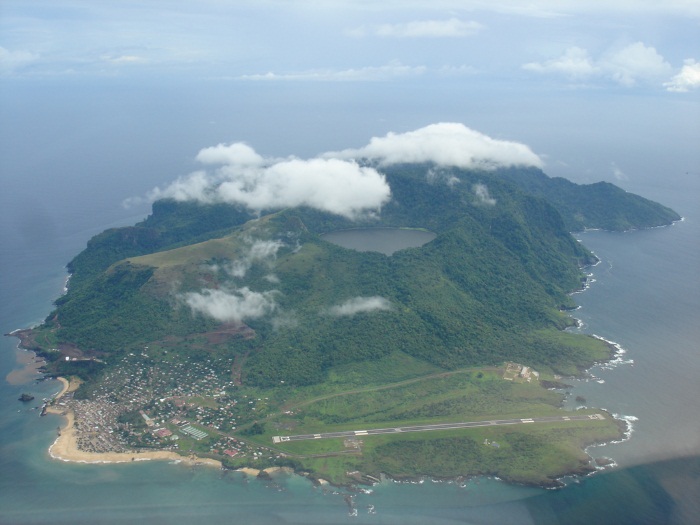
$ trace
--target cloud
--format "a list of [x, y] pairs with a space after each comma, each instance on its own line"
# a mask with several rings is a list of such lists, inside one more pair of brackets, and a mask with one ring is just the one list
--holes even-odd
[[239, 257], [230, 264], [226, 269], [228, 273], [234, 277], [243, 278], [255, 262], [262, 261], [272, 263], [276, 257], [277, 252], [284, 244], [280, 241], [249, 240], [250, 244], [245, 254]]
[[256, 319], [272, 313], [276, 307], [274, 297], [278, 291], [256, 292], [244, 287], [239, 289], [234, 289], [229, 291], [208, 289], [183, 294], [179, 297], [190, 307], [193, 312], [200, 313], [222, 322], [241, 322], [248, 319]]
[[335, 70], [331, 69], [319, 70], [313, 70], [291, 73], [280, 73], [269, 72], [262, 74], [252, 74], [239, 76], [239, 80], [259, 81], [313, 81], [336, 82], [371, 81], [384, 81], [399, 78], [423, 75], [427, 70], [426, 66], [409, 66], [397, 61], [392, 61], [382, 66], [370, 66], [354, 69]]
[[154, 201], [163, 198], [169, 198], [178, 201], [186, 201], [215, 202], [216, 199], [212, 195], [212, 188], [215, 183], [214, 178], [204, 171], [196, 171], [185, 177], [181, 177], [162, 190], [158, 187], [154, 188], [148, 195], [149, 200]]
[[271, 320], [272, 325], [275, 330], [279, 330], [283, 329], [294, 328], [299, 325], [299, 321], [297, 317], [292, 313], [286, 312], [282, 312], [275, 315]]
[[598, 69], [594, 64], [591, 58], [586, 50], [578, 47], [571, 47], [559, 58], [549, 60], [542, 63], [533, 62], [524, 64], [523, 69], [540, 73], [560, 73], [572, 78], [587, 77], [597, 73]]
[[244, 143], [239, 142], [228, 145], [221, 143], [215, 146], [202, 149], [196, 156], [196, 160], [203, 164], [212, 164], [217, 165], [224, 164], [242, 166], [259, 166], [264, 164], [264, 158], [255, 152], [253, 148]]
[[367, 146], [359, 149], [348, 149], [338, 152], [325, 153], [324, 157], [345, 158], [364, 158], [377, 159], [383, 164], [434, 162], [439, 165], [447, 165], [465, 168], [476, 168], [489, 169], [499, 166], [524, 165], [542, 167], [542, 160], [525, 145], [519, 143], [494, 139], [458, 123], [437, 123], [406, 133], [388, 133], [385, 137], [373, 137]]
[[432, 20], [412, 21], [407, 23], [395, 24], [382, 24], [368, 30], [363, 27], [349, 32], [354, 36], [363, 36], [368, 33], [382, 37], [409, 38], [449, 38], [473, 36], [483, 29], [482, 25], [474, 21], [464, 21], [454, 17], [446, 20]]
[[458, 66], [446, 65], [441, 66], [437, 71], [439, 75], [447, 77], [469, 76], [477, 74], [479, 72], [478, 69], [473, 66], [463, 64]]
[[587, 50], [577, 47], [569, 47], [562, 56], [542, 62], [532, 62], [524, 64], [522, 68], [529, 71], [547, 74], [561, 74], [571, 79], [578, 80], [598, 77], [612, 80], [624, 86], [629, 87], [636, 85], [638, 81], [652, 81], [667, 75], [670, 71], [671, 67], [654, 47], [647, 46], [640, 41], [620, 49], [607, 52], [597, 60], [593, 59]]
[[107, 55], [103, 55], [99, 58], [104, 61], [113, 64], [121, 65], [124, 64], [129, 65], [146, 64], [150, 62], [147, 58], [137, 55], [121, 55], [117, 56]]
[[221, 145], [201, 150], [197, 156], [198, 161], [220, 166], [213, 171], [197, 171], [179, 179], [163, 189], [156, 188], [149, 193], [150, 200], [169, 198], [181, 201], [193, 200], [204, 203], [214, 203], [219, 202], [242, 205], [255, 212], [288, 207], [305, 206], [351, 218], [378, 211], [390, 198], [390, 188], [383, 175], [369, 167], [362, 167], [353, 161], [319, 158], [304, 160], [294, 158], [281, 160], [263, 159], [250, 147], [240, 143]]
[[495, 206], [497, 200], [490, 196], [488, 188], [485, 184], [479, 183], [473, 185], [473, 192], [477, 198], [477, 202], [489, 206]]
[[461, 182], [459, 178], [453, 175], [450, 171], [446, 170], [432, 168], [427, 171], [426, 178], [429, 183], [434, 184], [441, 182], [446, 184], [447, 186], [452, 187]]
[[13, 51], [0, 46], [0, 74], [11, 74], [21, 69], [27, 65], [39, 59], [39, 55], [23, 50]]
[[700, 87], [700, 63], [699, 63], [693, 59], [686, 59], [680, 72], [673, 77], [669, 82], [664, 83], [664, 87], [669, 91], [674, 92], [686, 92]]
[[615, 162], [611, 162], [611, 166], [614, 178], [620, 181], [625, 181], [629, 180], [629, 177], [617, 166]]
[[362, 297], [358, 296], [350, 299], [340, 304], [329, 308], [326, 312], [330, 315], [339, 317], [342, 316], [353, 316], [359, 313], [366, 313], [376, 311], [386, 311], [392, 308], [391, 303], [386, 299], [380, 296]]
[[360, 167], [357, 163], [334, 159], [315, 159], [307, 160], [293, 159], [274, 164], [268, 168], [255, 172], [254, 177], [238, 177], [235, 172], [217, 188], [217, 193], [224, 202], [239, 203], [255, 210], [286, 207], [306, 206], [352, 218], [369, 209], [377, 210], [389, 199], [390, 189], [383, 176], [372, 168]]
[[657, 51], [654, 47], [646, 46], [642, 42], [637, 42], [603, 57], [600, 62], [600, 67], [619, 83], [625, 86], [634, 86], [638, 80], [647, 80], [666, 76], [672, 68]]
[[[700, 6], [695, 0], [667, 0], [663, 2], [656, 0], [615, 0], [604, 2], [583, 2], [579, 0], [530, 0], [526, 2], [519, 0], [486, 1], [482, 0], [383, 0], [381, 7], [406, 10], [413, 9], [424, 10], [428, 9], [445, 11], [452, 10], [475, 10], [527, 17], [540, 18], [556, 18], [587, 15], [591, 15], [599, 17], [614, 14], [634, 16], [645, 15], [667, 16], [673, 15], [700, 17]], [[378, 2], [369, 0], [333, 0], [334, 4], [340, 6], [351, 6], [355, 9], [362, 8], [373, 11], [377, 9]], [[299, 0], [313, 6], [317, 5], [317, 0]], [[331, 1], [327, 0], [324, 5]]]

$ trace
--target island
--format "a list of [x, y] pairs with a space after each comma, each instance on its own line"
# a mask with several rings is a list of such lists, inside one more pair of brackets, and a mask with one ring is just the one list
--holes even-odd
[[391, 199], [376, 213], [350, 217], [305, 205], [253, 212], [242, 206], [166, 198], [154, 202], [151, 215], [135, 226], [111, 229], [94, 237], [68, 265], [70, 284], [42, 325], [10, 334], [46, 360], [45, 374], [64, 379], [63, 393], [49, 402], [48, 410], [68, 418], [51, 452], [55, 458], [76, 461], [186, 460], [256, 473], [278, 467], [336, 484], [373, 483], [381, 479], [456, 478], [490, 474], [511, 482], [556, 487], [563, 476], [590, 473], [610, 462], [587, 455], [585, 447], [621, 438], [625, 426], [600, 408], [562, 409], [567, 377], [582, 375], [591, 365], [608, 360], [617, 350], [609, 342], [565, 330], [575, 325], [572, 294], [586, 285], [585, 267], [596, 263], [596, 257], [569, 233], [587, 228], [621, 230], [668, 225], [681, 218], [670, 209], [606, 183], [580, 185], [547, 176], [539, 168], [514, 166], [471, 169], [427, 163], [397, 163], [377, 166], [368, 159], [360, 162], [380, 169], [391, 189]]

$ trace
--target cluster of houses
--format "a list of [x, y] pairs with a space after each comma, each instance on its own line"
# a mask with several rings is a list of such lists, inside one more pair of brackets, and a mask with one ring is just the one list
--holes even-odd
[[[184, 439], [190, 451], [194, 446], [200, 452], [231, 457], [242, 455], [259, 457], [266, 453], [262, 448], [251, 447], [229, 435], [240, 422], [245, 422], [264, 414], [268, 400], [240, 394], [231, 377], [232, 359], [213, 358], [185, 363], [179, 360], [171, 361], [160, 359], [156, 368], [145, 347], [143, 352], [126, 354], [118, 367], [112, 367], [93, 390], [90, 400], [61, 400], [66, 407], [75, 410], [80, 449], [98, 452], [121, 451], [145, 446], [179, 451]], [[120, 416], [126, 413], [139, 414], [143, 422], [138, 425], [138, 417], [130, 422], [120, 422]]]

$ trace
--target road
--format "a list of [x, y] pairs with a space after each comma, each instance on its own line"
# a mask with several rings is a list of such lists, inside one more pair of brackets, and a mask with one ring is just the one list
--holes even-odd
[[448, 423], [412, 426], [403, 426], [375, 429], [344, 431], [313, 434], [307, 434], [287, 436], [274, 436], [272, 439], [275, 444], [284, 442], [308, 440], [314, 439], [347, 438], [361, 437], [371, 435], [404, 433], [409, 432], [420, 432], [494, 426], [574, 421], [591, 420], [603, 420], [604, 416], [600, 414], [586, 415], [556, 416], [529, 418], [494, 420]]

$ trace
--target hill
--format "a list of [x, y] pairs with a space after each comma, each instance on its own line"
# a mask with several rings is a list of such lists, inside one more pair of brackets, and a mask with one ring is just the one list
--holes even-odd
[[[571, 224], [594, 228], [610, 220], [609, 208], [615, 208], [615, 226], [639, 228], [672, 222], [678, 216], [661, 206], [623, 192], [564, 184], [535, 170], [466, 170], [426, 164], [405, 164], [381, 168], [392, 193], [380, 213], [349, 218], [306, 207], [264, 210], [257, 217], [235, 206], [162, 200], [154, 203], [152, 214], [136, 226], [109, 230], [93, 238], [85, 250], [70, 262], [71, 286], [41, 327], [19, 334], [23, 345], [44, 355], [48, 374], [80, 377], [84, 381], [67, 404], [81, 402], [81, 413], [111, 414], [101, 441], [106, 451], [163, 448], [213, 457], [230, 466], [287, 466], [341, 483], [371, 479], [383, 472], [399, 476], [492, 474], [516, 481], [551, 486], [559, 476], [592, 470], [583, 449], [587, 444], [618, 438], [621, 430], [611, 416], [586, 410], [576, 421], [559, 415], [562, 396], [545, 388], [566, 388], [559, 376], [576, 375], [596, 361], [609, 359], [612, 349], [603, 341], [562, 331], [575, 322], [565, 311], [575, 306], [569, 294], [583, 286], [582, 267], [594, 263], [596, 258], [570, 235]], [[524, 423], [541, 416], [545, 424], [385, 436], [360, 441], [337, 439], [283, 442], [278, 434], [317, 434], [334, 431], [508, 419]], [[432, 240], [388, 254], [345, 248], [327, 241], [323, 234], [350, 229], [371, 232], [377, 227], [434, 232]], [[428, 454], [429, 462], [412, 462], [409, 458]]]
[[[569, 235], [569, 226], [591, 217], [582, 227], [595, 227], [609, 220], [604, 210], [616, 209], [617, 223], [640, 228], [677, 218], [667, 209], [621, 191], [601, 191], [549, 178], [537, 170], [468, 171], [418, 164], [393, 166], [385, 172], [393, 195], [380, 216], [354, 220], [306, 208], [272, 211], [257, 221], [236, 207], [162, 201], [154, 203], [152, 215], [134, 227], [109, 230], [93, 238], [69, 266], [73, 274], [69, 292], [56, 301], [57, 310], [50, 315], [44, 328], [53, 328], [56, 342], [79, 349], [86, 355], [112, 357], [167, 337], [189, 338], [216, 330], [222, 323], [250, 327], [256, 336], [220, 345], [219, 351], [249, 356], [242, 377], [251, 384], [270, 385], [285, 381], [301, 384], [320, 382], [329, 367], [359, 360], [376, 359], [398, 350], [447, 369], [463, 366], [494, 365], [510, 358], [569, 373], [590, 363], [590, 357], [562, 348], [558, 332], [572, 321], [559, 311], [574, 306], [567, 294], [581, 286], [580, 268], [595, 261], [592, 255]], [[438, 235], [430, 244], [388, 255], [344, 249], [322, 240], [320, 235], [333, 230], [375, 226], [428, 229]], [[327, 309], [357, 298], [380, 297], [386, 307], [345, 316], [324, 314]], [[234, 309], [230, 316], [211, 314], [216, 303]], [[556, 200], [563, 213], [542, 196], [566, 195]], [[249, 316], [245, 309], [255, 301], [261, 310]], [[534, 187], [538, 196], [524, 191]]]
[[528, 193], [543, 197], [561, 213], [567, 228], [571, 231], [580, 231], [586, 229], [600, 229], [612, 231], [624, 231], [634, 229], [662, 226], [681, 219], [679, 215], [671, 209], [637, 195], [631, 194], [608, 182], [602, 182], [586, 185], [579, 185], [562, 178], [550, 178], [538, 169], [520, 169], [503, 170], [502, 175]]

